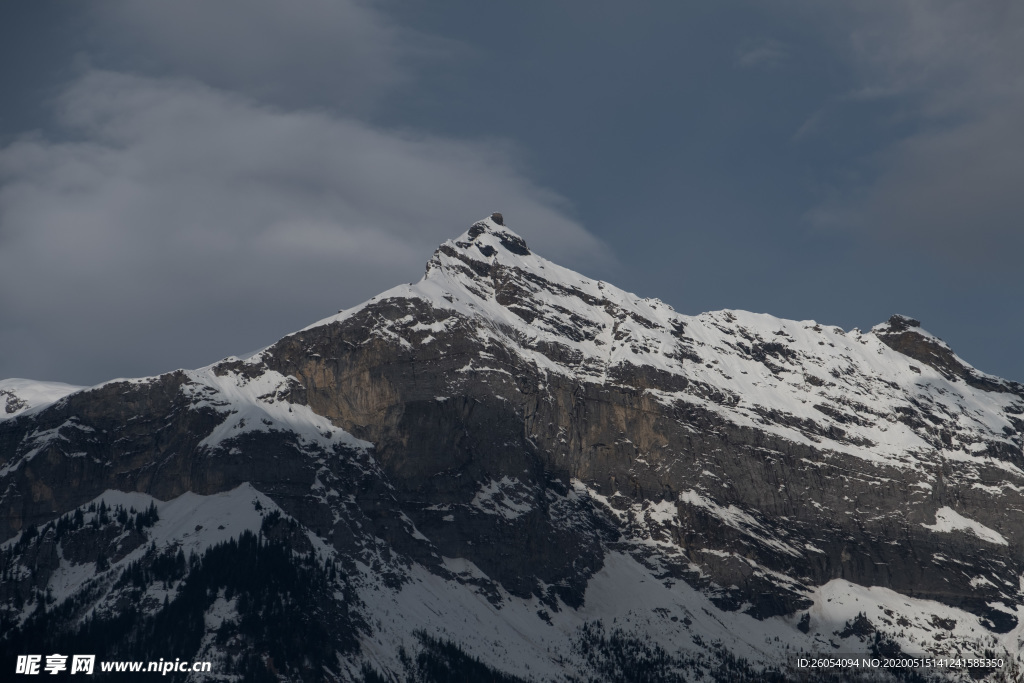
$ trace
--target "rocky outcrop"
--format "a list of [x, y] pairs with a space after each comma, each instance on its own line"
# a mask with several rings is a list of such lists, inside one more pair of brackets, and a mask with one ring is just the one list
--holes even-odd
[[919, 321], [903, 315], [894, 315], [888, 321], [873, 328], [872, 332], [889, 347], [940, 372], [948, 379], [959, 379], [974, 387], [991, 392], [1011, 392], [1019, 395], [1024, 394], [1024, 385], [980, 373], [961, 359], [942, 341], [921, 329]]

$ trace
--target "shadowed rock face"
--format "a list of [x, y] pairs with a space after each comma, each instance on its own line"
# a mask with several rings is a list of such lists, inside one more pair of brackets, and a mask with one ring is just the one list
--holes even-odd
[[[663, 581], [684, 581], [704, 592], [722, 610], [741, 610], [758, 618], [796, 614], [810, 605], [812, 588], [839, 578], [989, 615], [990, 603], [1021, 604], [1019, 577], [1024, 573], [1024, 387], [976, 372], [912, 319], [896, 316], [865, 334], [733, 310], [684, 317], [657, 300], [644, 300], [542, 260], [496, 214], [436, 250], [422, 282], [397, 288], [283, 339], [252, 358], [82, 391], [0, 423], [0, 534], [6, 538], [72, 510], [109, 489], [144, 492], [166, 501], [189, 491], [209, 496], [249, 482], [351, 563], [377, 567], [400, 587], [405, 566], [416, 563], [445, 578], [454, 576], [441, 558], [464, 558], [485, 576], [462, 578], [500, 603], [499, 587], [514, 596], [575, 608], [583, 605], [588, 585], [613, 550], [631, 555]], [[989, 620], [993, 631], [1007, 631], [1017, 623], [1005, 610]]]

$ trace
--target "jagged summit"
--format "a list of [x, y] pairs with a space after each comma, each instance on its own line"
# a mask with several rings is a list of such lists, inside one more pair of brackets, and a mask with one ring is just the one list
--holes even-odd
[[523, 238], [504, 225], [504, 219], [500, 213], [495, 213], [489, 217], [473, 224], [469, 230], [456, 240], [455, 244], [462, 248], [468, 247], [470, 243], [474, 246], [486, 257], [494, 256], [497, 249], [503, 249], [514, 255], [527, 256], [531, 254]]
[[911, 317], [900, 314], [894, 314], [885, 322], [874, 327], [873, 330], [885, 330], [893, 332], [898, 332], [913, 328], [921, 328], [921, 322]]
[[935, 370], [948, 379], [954, 381], [960, 380], [973, 387], [987, 391], [1024, 393], [1024, 385], [984, 373], [978, 370], [957, 355], [946, 342], [922, 328], [919, 320], [897, 314], [890, 317], [888, 321], [875, 326], [871, 332], [890, 348]]
[[446, 241], [437, 248], [427, 264], [424, 280], [436, 277], [439, 271], [450, 270], [458, 271], [469, 278], [485, 278], [491, 275], [492, 266], [503, 265], [529, 270], [543, 270], [548, 261], [535, 256], [531, 251], [523, 238], [505, 225], [501, 214], [494, 214], [476, 222], [456, 239]]

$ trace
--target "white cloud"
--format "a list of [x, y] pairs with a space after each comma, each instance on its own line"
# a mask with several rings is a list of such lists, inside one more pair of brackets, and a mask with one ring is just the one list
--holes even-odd
[[[500, 210], [537, 252], [579, 267], [609, 259], [604, 246], [570, 217], [564, 200], [528, 181], [508, 145], [494, 141], [461, 141], [387, 130], [320, 112], [283, 110], [188, 80], [147, 78], [92, 70], [73, 83], [57, 102], [63, 141], [31, 136], [0, 149], [0, 310], [0, 331], [7, 358], [36, 356], [33, 375], [75, 381], [98, 379], [108, 367], [151, 373], [175, 365], [193, 365], [244, 350], [401, 282], [417, 279], [433, 248], [491, 211]], [[0, 377], [9, 374], [0, 357]]]
[[781, 65], [790, 57], [790, 48], [784, 43], [780, 41], [766, 38], [740, 46], [736, 53], [736, 63], [739, 67], [770, 69]]

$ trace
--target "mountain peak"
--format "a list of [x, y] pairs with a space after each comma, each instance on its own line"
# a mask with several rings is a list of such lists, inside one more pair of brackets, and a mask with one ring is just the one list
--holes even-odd
[[472, 243], [485, 256], [493, 256], [496, 249], [502, 249], [518, 256], [529, 256], [531, 252], [523, 238], [504, 225], [504, 219], [501, 213], [493, 213], [488, 217], [473, 224], [470, 229], [456, 240], [455, 244], [463, 249], [468, 248]]
[[[886, 321], [876, 325], [870, 330], [877, 336], [891, 346], [891, 341], [896, 338], [905, 339], [925, 340], [929, 343], [948, 349], [947, 344], [921, 327], [921, 322], [911, 317], [899, 314], [894, 314]], [[904, 353], [902, 349], [897, 349]]]
[[886, 322], [875, 326], [872, 330], [879, 340], [892, 349], [910, 358], [935, 369], [948, 379], [961, 379], [971, 386], [988, 391], [1020, 393], [1020, 385], [992, 376], [980, 372], [954, 353], [947, 343], [922, 328], [918, 320], [902, 315], [897, 314], [890, 317]]
[[[490, 300], [495, 294], [491, 277], [507, 268], [530, 271], [543, 270], [548, 263], [531, 252], [523, 238], [504, 225], [504, 218], [500, 213], [495, 213], [474, 223], [468, 230], [458, 237], [440, 244], [427, 264], [424, 280], [417, 287], [440, 286], [450, 298], [457, 290], [464, 290], [472, 296]], [[549, 263], [553, 267], [553, 271], [562, 269]]]
[[921, 328], [921, 322], [911, 317], [899, 314], [893, 314], [886, 322], [879, 325], [874, 328], [880, 330], [884, 328], [884, 331], [895, 333], [904, 331], [913, 328]]

